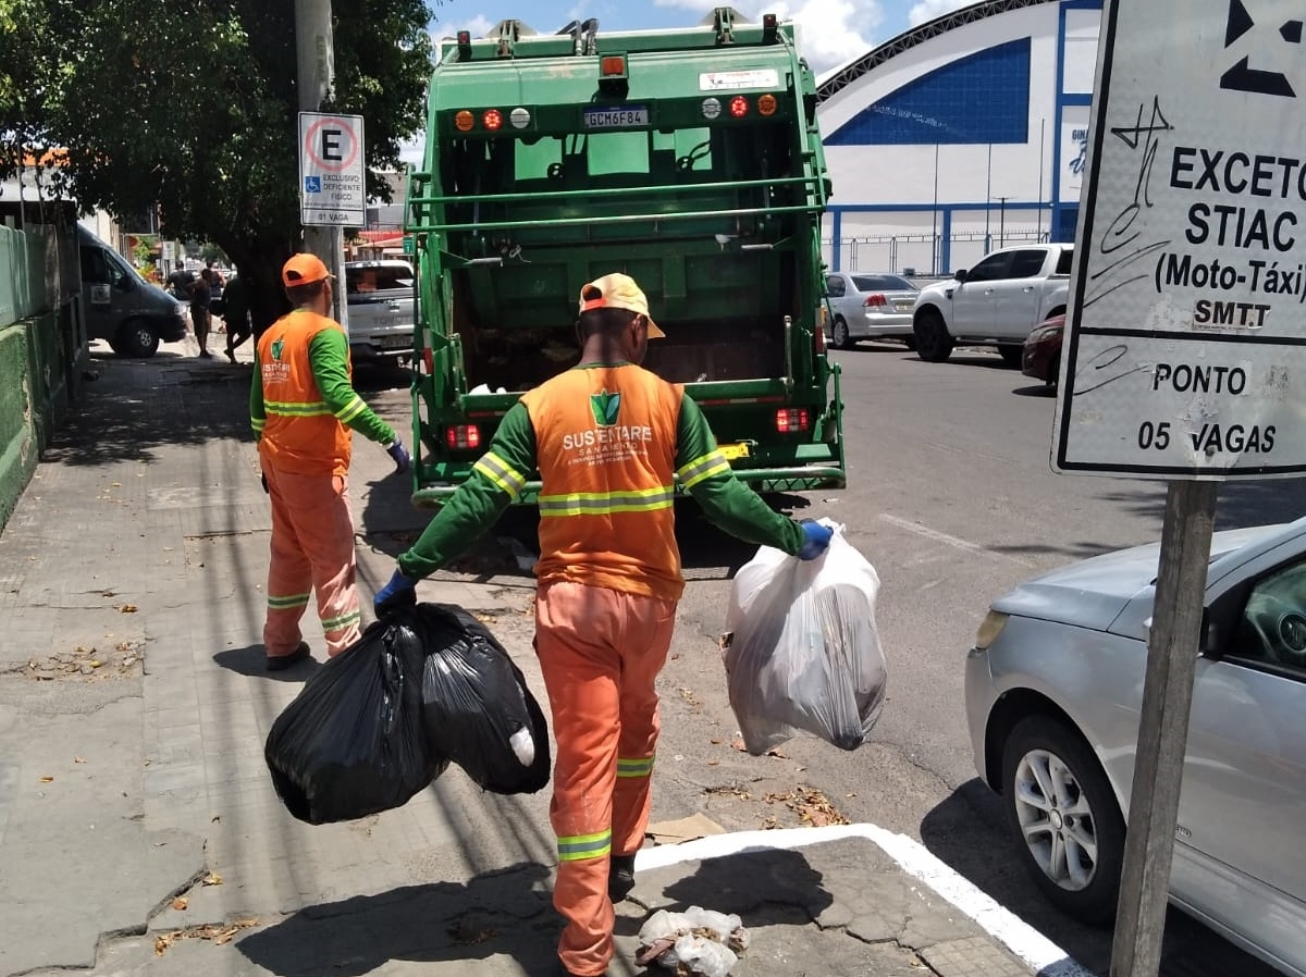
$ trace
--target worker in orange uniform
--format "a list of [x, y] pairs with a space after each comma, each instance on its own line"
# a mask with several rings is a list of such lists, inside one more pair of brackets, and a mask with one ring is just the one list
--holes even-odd
[[523, 489], [537, 468], [541, 475], [536, 647], [551, 705], [557, 748], [551, 811], [559, 862], [553, 903], [566, 920], [558, 951], [565, 973], [582, 977], [604, 974], [613, 954], [614, 905], [633, 887], [634, 856], [642, 843], [650, 809], [650, 781], [660, 723], [654, 682], [667, 657], [683, 580], [674, 529], [675, 476], [718, 526], [748, 542], [767, 544], [810, 560], [825, 552], [832, 530], [811, 521], [798, 523], [776, 513], [734, 477], [699, 408], [682, 390], [640, 367], [650, 339], [664, 336], [650, 317], [646, 296], [629, 276], [612, 273], [583, 287], [577, 331], [584, 348], [579, 366], [526, 393], [504, 418], [488, 451], [413, 547], [398, 558], [398, 569], [376, 598], [377, 614], [415, 601], [415, 583], [467, 549]]
[[294, 310], [274, 323], [258, 341], [250, 400], [251, 423], [257, 437], [264, 484], [272, 505], [271, 555], [264, 636], [268, 670], [280, 671], [310, 656], [309, 646], [302, 639], [299, 623], [314, 591], [329, 656], [339, 654], [359, 637], [361, 616], [355, 581], [355, 547], [347, 484], [351, 453], [351, 428], [384, 445], [400, 472], [408, 470], [411, 458], [392, 428], [375, 414], [353, 389], [348, 340], [340, 324], [327, 316], [332, 306], [332, 279], [320, 258], [303, 252], [292, 256], [282, 268], [283, 285]]

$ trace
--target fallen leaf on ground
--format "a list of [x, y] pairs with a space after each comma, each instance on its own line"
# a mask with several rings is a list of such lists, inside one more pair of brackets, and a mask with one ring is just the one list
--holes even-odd
[[710, 741], [711, 744], [716, 745], [720, 745], [723, 741], [719, 738], [712, 738]]
[[207, 924], [185, 928], [158, 935], [155, 940], [154, 948], [156, 956], [161, 956], [177, 941], [185, 939], [201, 939], [210, 941], [217, 945], [223, 945], [231, 941], [241, 930], [251, 928], [259, 924], [258, 918], [238, 919], [228, 924]]
[[188, 907], [188, 899], [184, 897], [176, 897], [172, 903], [172, 909], [179, 911], [185, 911]]
[[221, 876], [215, 873], [210, 873], [201, 880], [201, 884], [207, 887], [223, 885], [223, 880]]
[[747, 748], [742, 738], [737, 736], [731, 743], [732, 748], [739, 752], [747, 752]]
[[131, 604], [121, 604], [114, 608], [125, 614], [130, 613], [136, 613], [138, 610], [138, 606]]
[[73, 762], [76, 764], [85, 764], [87, 760], [83, 757], [79, 756], [75, 756]]
[[54, 778], [53, 776], [47, 776], [42, 776], [38, 779], [40, 783], [49, 783], [53, 782]]
[[778, 747], [766, 751], [764, 755], [770, 757], [788, 759], [787, 755]]

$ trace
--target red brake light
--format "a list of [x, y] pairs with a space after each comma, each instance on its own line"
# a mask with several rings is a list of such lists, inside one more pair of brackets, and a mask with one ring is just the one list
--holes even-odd
[[457, 44], [462, 47], [466, 47], [470, 45], [471, 41], [471, 35], [469, 30], [461, 30], [456, 34]]
[[779, 433], [791, 433], [809, 430], [809, 415], [807, 409], [781, 409], [776, 412], [776, 428]]
[[617, 55], [613, 56], [606, 56], [601, 59], [601, 76], [608, 77], [614, 76], [619, 77], [626, 75], [626, 58], [622, 55]]
[[503, 114], [497, 109], [489, 109], [483, 115], [482, 121], [485, 128], [492, 131], [500, 129], [503, 123]]
[[743, 96], [736, 96], [730, 100], [729, 104], [731, 115], [736, 118], [742, 118], [746, 116], [749, 110], [749, 104], [747, 99]]
[[479, 448], [481, 442], [479, 429], [478, 425], [458, 425], [446, 429], [446, 443], [449, 448], [455, 450], [467, 450]]
[[882, 294], [876, 293], [868, 296], [863, 303], [864, 307], [881, 307], [887, 304], [886, 296]]
[[433, 354], [432, 349], [427, 348], [423, 350], [422, 359], [426, 374], [430, 375], [434, 375]]

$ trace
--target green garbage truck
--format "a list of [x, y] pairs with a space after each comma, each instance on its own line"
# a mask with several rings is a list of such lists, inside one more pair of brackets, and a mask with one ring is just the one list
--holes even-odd
[[[583, 284], [612, 271], [637, 279], [666, 338], [652, 343], [644, 366], [684, 388], [701, 405], [737, 475], [761, 492], [792, 492], [845, 485], [838, 367], [826, 358], [820, 222], [830, 190], [817, 123], [814, 76], [797, 51], [793, 26], [768, 15], [759, 22], [741, 23], [729, 8], [720, 8], [698, 28], [603, 33], [592, 19], [543, 36], [518, 21], [504, 21], [489, 39], [464, 33], [445, 41], [430, 85], [424, 163], [409, 175], [405, 222], [418, 265], [414, 424], [416, 505], [438, 505], [461, 484], [520, 394], [577, 363], [578, 298]], [[538, 480], [517, 501], [535, 501]]]

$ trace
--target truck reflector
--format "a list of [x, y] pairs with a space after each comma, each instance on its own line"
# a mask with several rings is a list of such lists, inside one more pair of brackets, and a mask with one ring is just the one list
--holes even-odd
[[781, 433], [790, 433], [807, 431], [809, 427], [809, 412], [805, 409], [782, 409], [776, 412], [776, 430]]
[[475, 120], [473, 113], [467, 110], [462, 110], [457, 113], [455, 117], [455, 127], [462, 132], [469, 132], [474, 128]]
[[702, 113], [705, 118], [709, 120], [715, 120], [720, 116], [722, 109], [720, 101], [714, 97], [707, 97], [702, 104]]
[[605, 78], [625, 78], [627, 73], [626, 55], [611, 55], [601, 58], [601, 76]]
[[517, 129], [524, 129], [531, 123], [531, 114], [525, 107], [514, 108], [510, 114], [509, 119], [512, 126]]
[[774, 115], [778, 108], [778, 101], [774, 95], [768, 94], [764, 94], [758, 98], [758, 109], [760, 114], [768, 117]]

